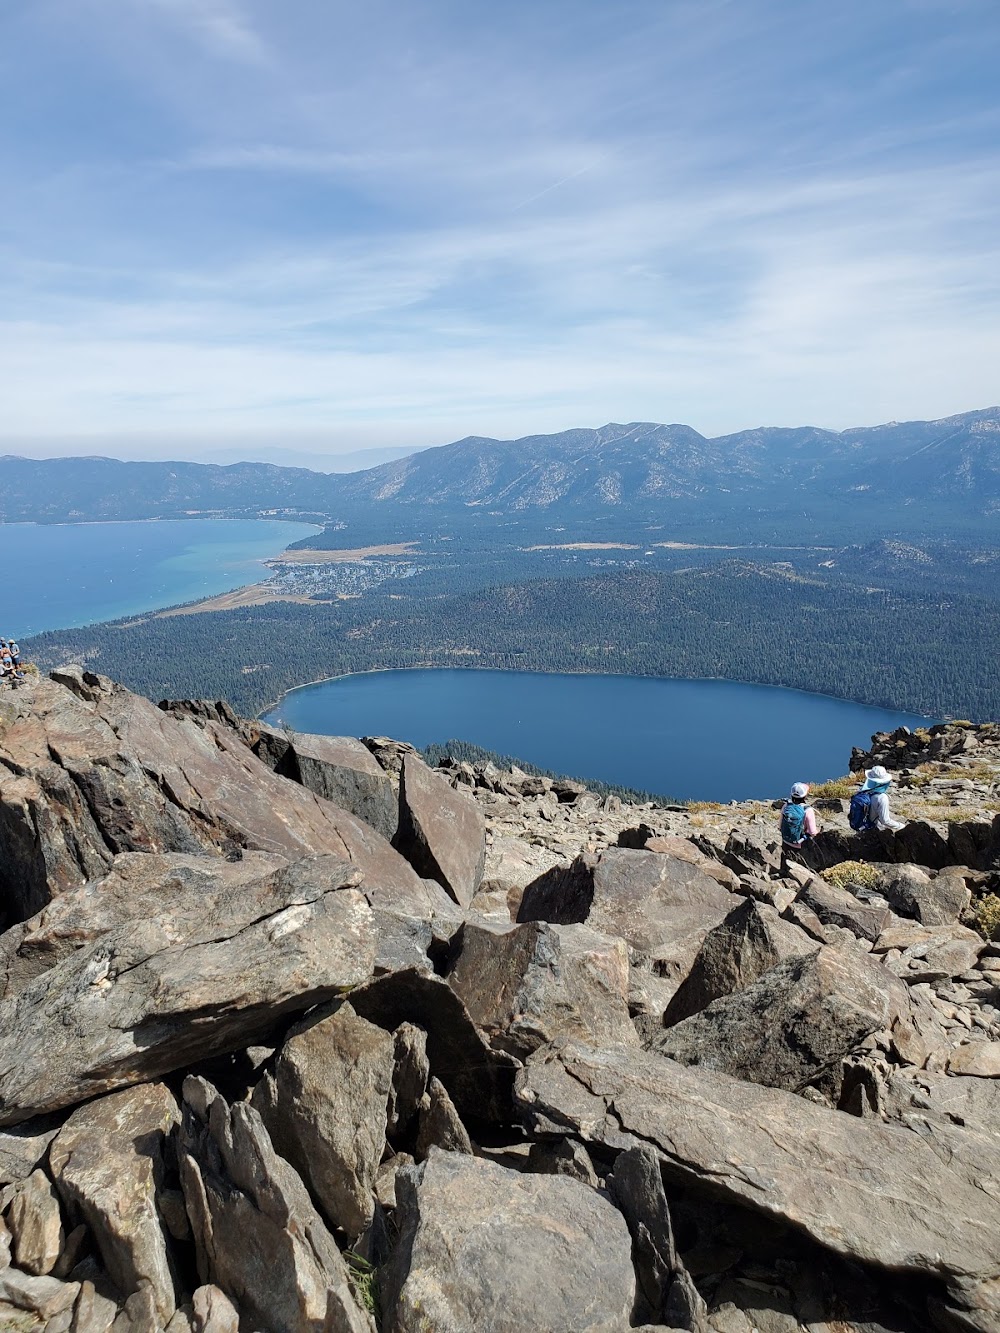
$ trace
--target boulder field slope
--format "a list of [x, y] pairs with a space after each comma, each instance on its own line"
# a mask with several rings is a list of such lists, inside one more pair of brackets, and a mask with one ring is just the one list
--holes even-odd
[[784, 852], [777, 837], [778, 804], [632, 806], [570, 782], [448, 761], [433, 771], [404, 742], [288, 734], [236, 716], [224, 702], [144, 700], [92, 672], [69, 667], [22, 688], [0, 707], [0, 1329], [79, 1333], [622, 1333], [629, 1328], [822, 1333], [1000, 1333], [1000, 941], [1000, 726], [960, 724], [876, 736], [851, 769], [883, 763], [894, 772], [899, 832], [849, 832], [849, 778], [814, 793], [823, 832], [804, 852]]

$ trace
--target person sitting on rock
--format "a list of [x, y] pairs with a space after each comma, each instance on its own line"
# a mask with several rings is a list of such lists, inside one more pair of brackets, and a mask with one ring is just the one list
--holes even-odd
[[864, 784], [859, 788], [859, 793], [869, 793], [868, 817], [866, 827], [884, 830], [896, 831], [905, 827], [905, 822], [894, 819], [889, 806], [888, 791], [893, 780], [891, 774], [883, 767], [878, 765], [866, 771]]
[[817, 835], [818, 829], [815, 812], [812, 807], [805, 804], [809, 789], [808, 783], [797, 782], [791, 788], [789, 796], [784, 805], [781, 814], [780, 829], [783, 845], [792, 848], [801, 848], [806, 842]]

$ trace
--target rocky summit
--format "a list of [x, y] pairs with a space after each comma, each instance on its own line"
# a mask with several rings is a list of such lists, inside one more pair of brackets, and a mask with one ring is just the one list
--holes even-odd
[[224, 702], [148, 701], [80, 667], [22, 687], [0, 711], [0, 1330], [94, 1333], [616, 1333], [632, 1328], [761, 1333], [1000, 1333], [1000, 726], [958, 723], [876, 736], [844, 766], [890, 768], [899, 831], [851, 832], [847, 817], [852, 776], [812, 791], [822, 832], [799, 852], [781, 848], [777, 802], [635, 806], [572, 782], [448, 760], [434, 770], [401, 741], [301, 736], [237, 717]]

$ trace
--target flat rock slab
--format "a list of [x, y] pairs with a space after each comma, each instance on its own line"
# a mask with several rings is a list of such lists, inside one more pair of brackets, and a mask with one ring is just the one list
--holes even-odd
[[271, 851], [293, 858], [325, 852], [353, 861], [372, 882], [412, 887], [416, 873], [380, 834], [350, 813], [275, 774], [257, 758], [228, 724], [173, 714], [95, 674], [68, 669], [56, 680], [40, 681], [29, 704], [14, 704], [20, 710], [0, 740], [0, 770], [5, 776], [0, 803], [0, 821], [6, 852], [0, 871], [0, 907], [15, 921], [34, 914], [52, 897], [106, 872], [116, 852], [229, 852], [240, 849]]
[[176, 1309], [174, 1272], [166, 1227], [156, 1204], [165, 1182], [169, 1138], [181, 1119], [175, 1096], [162, 1084], [152, 1083], [130, 1088], [79, 1107], [69, 1118], [50, 1149], [50, 1166], [64, 1200], [88, 1224], [109, 1275], [126, 1298], [144, 1286], [150, 1290], [158, 1317], [165, 1325]]
[[526, 888], [518, 915], [519, 922], [542, 920], [558, 924], [584, 923], [600, 933], [624, 939], [630, 947], [655, 959], [662, 976], [676, 987], [686, 977], [708, 931], [721, 923], [734, 905], [734, 896], [693, 863], [663, 853], [614, 848], [597, 857], [581, 856], [567, 869], [550, 872]]
[[185, 1079], [180, 1151], [182, 1185], [195, 1238], [200, 1281], [219, 1287], [237, 1305], [248, 1329], [292, 1330], [296, 1333], [374, 1333], [371, 1321], [357, 1306], [350, 1290], [346, 1264], [296, 1172], [273, 1148], [259, 1115], [243, 1102], [231, 1106], [203, 1079]]
[[933, 1144], [907, 1129], [827, 1110], [790, 1093], [743, 1082], [715, 1072], [687, 1067], [648, 1052], [602, 1051], [565, 1041], [537, 1052], [518, 1076], [515, 1095], [527, 1120], [537, 1129], [578, 1135], [585, 1141], [622, 1149], [646, 1143], [658, 1151], [669, 1180], [737, 1202], [794, 1225], [839, 1255], [898, 1272], [912, 1272], [947, 1281], [958, 1304], [976, 1313], [971, 1327], [987, 1329], [991, 1283], [1000, 1271], [1000, 1150], [993, 1153], [992, 1171], [985, 1176], [982, 1150], [965, 1161], [956, 1135], [950, 1152], [939, 1157]]
[[973, 1076], [981, 1078], [1000, 1078], [1000, 1042], [974, 1041], [958, 1047], [949, 1057], [947, 1067], [950, 1074]]
[[395, 1181], [401, 1238], [383, 1282], [386, 1333], [525, 1333], [625, 1333], [636, 1297], [631, 1240], [623, 1215], [596, 1190], [566, 1176], [543, 1176], [512, 1171], [477, 1158], [432, 1149], [425, 1164], [400, 1170]]
[[485, 819], [473, 797], [451, 787], [446, 780], [432, 770], [413, 752], [403, 756], [399, 797], [399, 828], [395, 844], [422, 875], [441, 884], [459, 905], [468, 906], [482, 882], [485, 863]]
[[684, 1064], [720, 1071], [750, 1082], [797, 1091], [836, 1066], [871, 1033], [889, 1027], [894, 1017], [909, 1011], [908, 991], [888, 970], [858, 949], [826, 946], [809, 954], [787, 957], [742, 990], [719, 999], [656, 1037], [650, 1048]]
[[356, 888], [357, 870], [336, 858], [319, 856], [299, 861], [259, 880], [255, 892], [219, 893], [211, 903], [179, 903], [177, 911], [131, 920], [67, 956], [0, 1004], [0, 1124], [13, 1124], [123, 1086], [161, 1077], [196, 1060], [261, 1042], [284, 1016], [300, 1012], [370, 978], [375, 958], [375, 933], [371, 909]]
[[521, 1058], [558, 1035], [573, 1036], [600, 1044], [637, 1045], [637, 1037], [628, 1012], [629, 962], [626, 942], [603, 935], [583, 925], [559, 926], [533, 921], [502, 934], [470, 923], [463, 928], [460, 955], [447, 980], [463, 1001], [474, 1023], [483, 1030], [493, 1045]]

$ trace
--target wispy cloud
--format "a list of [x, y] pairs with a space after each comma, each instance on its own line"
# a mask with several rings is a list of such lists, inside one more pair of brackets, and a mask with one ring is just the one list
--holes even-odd
[[[433, 0], [414, 10], [375, 0], [365, 8], [307, 0], [287, 9], [245, 0], [48, 0], [18, 34], [24, 54], [0, 128], [0, 161], [10, 186], [0, 242], [0, 379], [9, 434], [177, 434], [178, 447], [207, 433], [365, 431], [365, 439], [440, 441], [469, 431], [507, 434], [615, 419], [684, 419], [709, 433], [769, 421], [844, 425], [886, 417], [941, 415], [995, 399], [1000, 340], [998, 95], [988, 54], [1000, 13], [977, 0], [958, 7], [908, 0], [819, 8], [790, 1], [602, 4], [588, 0], [486, 10]], [[32, 89], [64, 44], [73, 103], [92, 117], [86, 135], [37, 119], [33, 153], [11, 126], [28, 124]], [[193, 52], [186, 66], [163, 43], [166, 32]], [[99, 9], [119, 25], [83, 23]]]

